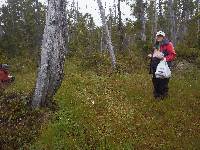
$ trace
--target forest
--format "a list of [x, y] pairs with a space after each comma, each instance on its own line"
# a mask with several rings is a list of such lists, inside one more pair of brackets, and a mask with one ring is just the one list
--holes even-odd
[[[33, 150], [88, 149], [115, 149], [119, 150], [146, 149], [200, 149], [200, 44], [200, 0], [113, 0], [113, 6], [109, 8], [109, 14], [105, 13], [109, 3], [101, 0], [94, 0], [98, 7], [97, 11], [101, 19], [101, 25], [97, 25], [92, 14], [88, 13], [84, 14], [80, 11], [80, 7], [89, 7], [80, 5], [78, 0], [48, 0], [46, 4], [37, 0], [6, 0], [6, 3], [0, 5], [0, 149], [4, 150], [27, 149]], [[155, 87], [152, 76], [149, 72], [153, 58], [153, 53], [150, 60], [147, 56], [156, 50], [157, 37], [162, 35], [174, 48], [174, 59], [170, 67], [171, 73], [169, 84], [169, 93], [166, 98], [156, 99], [155, 94]], [[124, 20], [122, 3], [131, 9], [131, 15]], [[4, 80], [3, 73], [5, 73], [8, 80]], [[167, 62], [165, 54], [162, 59]]]

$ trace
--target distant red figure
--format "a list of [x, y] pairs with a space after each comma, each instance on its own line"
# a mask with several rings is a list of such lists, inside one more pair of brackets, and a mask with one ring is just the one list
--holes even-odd
[[0, 89], [4, 89], [6, 85], [8, 85], [14, 81], [16, 79], [14, 77], [10, 75], [9, 70], [9, 65], [5, 64], [0, 64]]

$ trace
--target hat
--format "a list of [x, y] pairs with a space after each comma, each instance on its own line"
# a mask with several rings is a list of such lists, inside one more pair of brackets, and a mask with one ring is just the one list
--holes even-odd
[[165, 33], [163, 31], [158, 31], [156, 34], [156, 36], [162, 35], [161, 36], [165, 37]]

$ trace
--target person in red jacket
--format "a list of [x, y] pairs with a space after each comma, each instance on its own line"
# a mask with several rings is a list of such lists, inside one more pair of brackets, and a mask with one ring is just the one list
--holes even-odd
[[170, 79], [168, 78], [163, 78], [165, 79], [160, 78], [156, 78], [155, 74], [156, 70], [157, 67], [161, 60], [162, 60], [166, 61], [170, 69], [172, 66], [172, 62], [175, 58], [176, 57], [176, 53], [174, 49], [174, 47], [171, 41], [170, 41], [165, 37], [165, 33], [163, 31], [159, 31], [156, 35], [156, 42], [154, 46], [154, 49], [152, 53], [152, 54], [147, 55], [151, 58], [150, 69], [150, 74], [153, 74], [152, 80], [154, 89], [153, 93], [155, 98], [159, 98], [163, 99], [168, 96], [168, 91], [169, 89], [168, 84]]
[[14, 77], [9, 74], [9, 69], [8, 71], [9, 66], [6, 64], [0, 64], [0, 92], [3, 88], [4, 90], [5, 85], [6, 85], [14, 81]]

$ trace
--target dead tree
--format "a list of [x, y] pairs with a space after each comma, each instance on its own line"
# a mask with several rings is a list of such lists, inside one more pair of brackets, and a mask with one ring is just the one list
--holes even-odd
[[154, 42], [155, 42], [155, 38], [154, 38], [156, 34], [156, 33], [158, 30], [158, 17], [157, 8], [157, 4], [156, 0], [150, 0], [150, 6], [154, 7], [152, 8], [153, 12], [152, 19], [151, 17], [152, 21], [152, 32], [151, 30], [152, 34], [153, 38], [152, 37], [153, 41]]
[[154, 2], [154, 26], [153, 30], [154, 36], [158, 30], [158, 19], [157, 6], [156, 0]]
[[145, 35], [146, 30], [146, 26], [145, 13], [146, 3], [142, 3], [143, 8], [142, 6], [141, 11], [141, 23], [142, 27], [141, 34], [141, 40], [144, 42], [146, 42], [146, 33]]
[[37, 47], [38, 49], [41, 43], [41, 37], [43, 36], [40, 36], [41, 29], [40, 31], [41, 26], [40, 21], [40, 16], [39, 18], [40, 14], [40, 11], [39, 4], [38, 0], [35, 0], [35, 10], [34, 14], [35, 12], [34, 16], [35, 14], [36, 28], [36, 41]]
[[49, 0], [48, 3], [48, 8], [46, 18], [46, 22], [43, 37], [42, 45], [41, 58], [41, 62], [38, 73], [37, 78], [35, 92], [33, 96], [32, 105], [33, 109], [42, 106], [48, 106], [50, 103], [61, 84], [64, 74], [63, 76], [64, 63], [66, 52], [66, 18], [66, 1], [64, 0]]
[[173, 8], [174, 3], [173, 0], [168, 0], [168, 4], [169, 14], [170, 30], [171, 38], [174, 44], [175, 46], [176, 44], [176, 26], [175, 19], [174, 6]]
[[121, 14], [121, 0], [118, 0], [118, 25], [119, 39], [120, 43], [119, 44], [119, 50], [122, 51], [123, 47], [124, 36], [123, 31], [123, 26]]
[[105, 10], [102, 5], [102, 4], [101, 0], [97, 0], [97, 1], [99, 8], [102, 21], [102, 24], [103, 28], [106, 38], [106, 40], [108, 47], [111, 58], [112, 66], [115, 70], [116, 67], [116, 60], [113, 47], [111, 38], [107, 23], [106, 24]]
[[[200, 31], [200, 20], [198, 16], [197, 23], [198, 27], [197, 31], [198, 29], [198, 35], [197, 33], [198, 36], [196, 37], [199, 37]], [[200, 10], [199, 12], [200, 6], [200, 0], [196, 0], [197, 2], [197, 12], [199, 16]]]
[[145, 15], [146, 3], [144, 3], [144, 0], [136, 0], [135, 8], [134, 12], [139, 24], [140, 28], [140, 36], [139, 34], [140, 39], [142, 42], [146, 42], [146, 33], [145, 35], [146, 31], [146, 24]]

